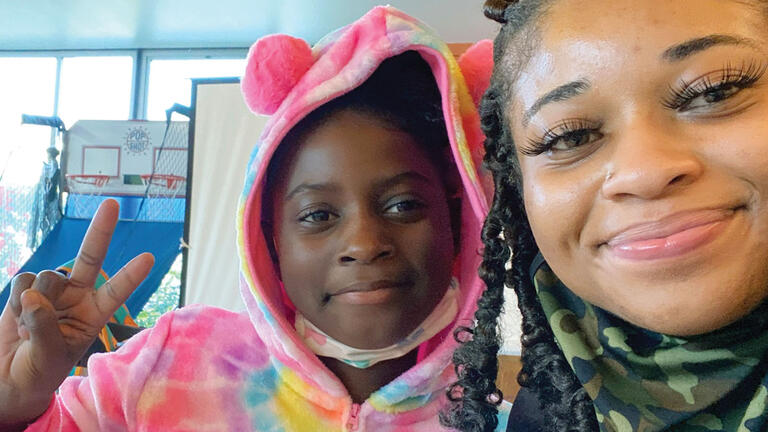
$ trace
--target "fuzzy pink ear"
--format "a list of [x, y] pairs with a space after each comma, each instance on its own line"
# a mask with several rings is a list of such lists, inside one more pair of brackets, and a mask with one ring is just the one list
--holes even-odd
[[466, 50], [460, 57], [458, 61], [473, 100], [477, 106], [488, 87], [493, 69], [493, 41], [489, 39], [485, 39], [476, 43]]
[[313, 64], [314, 60], [310, 46], [304, 40], [280, 34], [266, 36], [260, 39], [251, 46], [248, 56], [246, 70], [241, 82], [241, 87], [246, 103], [252, 112], [259, 114], [270, 115], [275, 112], [288, 94]]

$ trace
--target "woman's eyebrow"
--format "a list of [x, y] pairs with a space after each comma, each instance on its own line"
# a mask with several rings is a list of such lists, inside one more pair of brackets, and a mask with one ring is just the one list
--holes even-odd
[[527, 126], [533, 116], [547, 104], [554, 102], [563, 101], [581, 94], [588, 90], [591, 86], [590, 82], [585, 79], [581, 79], [560, 86], [542, 96], [525, 112], [522, 123], [524, 128]]
[[692, 55], [715, 46], [726, 45], [743, 45], [755, 48], [759, 43], [749, 38], [732, 35], [722, 34], [713, 34], [706, 36], [692, 39], [672, 46], [665, 50], [661, 55], [662, 60], [669, 62], [678, 62]]

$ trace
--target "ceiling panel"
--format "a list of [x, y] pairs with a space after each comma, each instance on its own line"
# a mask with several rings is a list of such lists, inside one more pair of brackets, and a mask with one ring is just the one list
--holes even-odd
[[[81, 0], [0, 0], [0, 50], [121, 49], [150, 48], [246, 47], [261, 35], [278, 32], [288, 33], [313, 42], [332, 30], [353, 21], [379, 2], [364, 0]], [[482, 16], [482, 0], [394, 0], [389, 3], [429, 23], [447, 42], [469, 42], [493, 36], [499, 26]]]

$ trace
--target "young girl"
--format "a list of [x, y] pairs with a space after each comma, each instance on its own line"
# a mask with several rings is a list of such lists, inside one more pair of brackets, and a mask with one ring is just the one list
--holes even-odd
[[[529, 430], [586, 431], [729, 431], [752, 432], [768, 430], [768, 122], [768, 2], [762, 0], [590, 0], [487, 1], [486, 14], [504, 25], [495, 42], [495, 71], [481, 110], [486, 140], [486, 162], [495, 177], [495, 197], [482, 234], [485, 247], [482, 278], [487, 283], [475, 332], [484, 334], [458, 350], [459, 385], [473, 391], [478, 377], [496, 373], [484, 360], [496, 356], [496, 346], [484, 343], [496, 337], [494, 326], [504, 284], [515, 288], [523, 316], [523, 368], [518, 380], [527, 388], [520, 395], [535, 395], [537, 414]], [[496, 412], [481, 394], [465, 391], [453, 424], [461, 425], [462, 415], [486, 415], [492, 423]], [[526, 430], [513, 411], [508, 430]], [[511, 269], [504, 268], [512, 250]]]
[[[328, 36], [311, 49], [305, 42], [286, 36], [270, 36], [253, 44], [242, 86], [247, 104], [256, 112], [273, 115], [250, 161], [237, 221], [242, 274], [241, 291], [249, 313], [239, 314], [202, 306], [185, 308], [163, 316], [153, 328], [136, 336], [114, 354], [92, 356], [86, 378], [61, 379], [114, 308], [121, 303], [146, 272], [152, 259], [141, 255], [94, 294], [91, 287], [116, 217], [115, 203], [107, 202], [96, 216], [69, 280], [51, 273], [19, 276], [14, 283], [13, 298], [0, 320], [0, 423], [20, 429], [33, 420], [28, 430], [88, 430], [439, 431], [437, 415], [447, 402], [446, 388], [455, 378], [449, 358], [456, 345], [452, 328], [469, 323], [482, 284], [477, 277], [480, 221], [488, 208], [476, 168], [482, 138], [474, 104], [451, 52], [423, 24], [389, 7], [377, 7], [355, 23]], [[501, 410], [500, 431], [506, 424], [506, 414]]]

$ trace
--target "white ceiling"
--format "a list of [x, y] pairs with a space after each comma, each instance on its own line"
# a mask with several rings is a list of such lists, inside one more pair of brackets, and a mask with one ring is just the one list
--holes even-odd
[[[314, 42], [327, 33], [356, 19], [373, 6], [382, 3], [374, 0], [62, 0], [0, 0], [0, 50], [125, 49], [148, 48], [195, 48], [246, 47], [262, 35], [279, 32], [286, 33]], [[494, 36], [498, 26], [482, 15], [482, 0], [391, 0], [390, 4], [429, 23], [447, 42], [470, 42]]]

